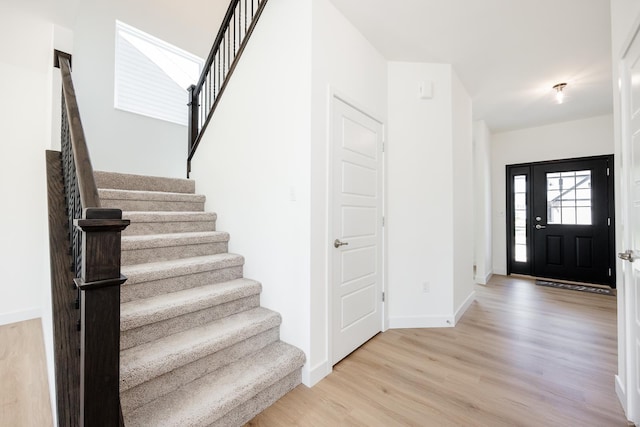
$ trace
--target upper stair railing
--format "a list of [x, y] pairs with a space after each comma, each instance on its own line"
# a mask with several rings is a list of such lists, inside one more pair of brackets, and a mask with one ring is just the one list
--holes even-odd
[[191, 161], [200, 142], [203, 134], [231, 77], [249, 39], [268, 0], [232, 0], [224, 18], [210, 53], [204, 65], [202, 74], [196, 85], [192, 85], [189, 89], [189, 119], [187, 177], [191, 170]]
[[121, 232], [130, 222], [122, 219], [122, 210], [101, 207], [71, 76], [70, 55], [55, 50], [55, 66], [60, 68], [62, 80], [61, 152], [47, 151], [47, 164], [52, 291], [58, 419], [59, 426], [117, 426], [122, 424], [119, 394], [120, 319], [120, 285], [127, 279], [120, 274]]

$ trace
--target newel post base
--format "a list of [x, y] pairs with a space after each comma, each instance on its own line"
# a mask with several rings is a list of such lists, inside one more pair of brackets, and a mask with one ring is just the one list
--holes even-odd
[[81, 277], [74, 280], [80, 292], [81, 313], [80, 400], [80, 426], [106, 425], [117, 427], [120, 423], [119, 379], [120, 334], [120, 286], [127, 280], [120, 272], [121, 250], [121, 233], [129, 224], [129, 220], [122, 220], [122, 212], [118, 209], [89, 208], [85, 210], [83, 218], [74, 222], [82, 231], [82, 264]]

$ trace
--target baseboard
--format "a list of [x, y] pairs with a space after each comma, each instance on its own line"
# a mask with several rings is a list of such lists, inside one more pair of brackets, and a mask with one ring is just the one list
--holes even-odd
[[0, 314], [0, 325], [4, 325], [28, 320], [42, 317], [42, 312], [40, 308], [33, 308], [24, 310], [7, 313]]
[[389, 317], [389, 328], [392, 329], [421, 328], [430, 328], [453, 327], [456, 319], [452, 316], [400, 316], [398, 317]]
[[308, 387], [312, 387], [320, 381], [325, 377], [332, 372], [332, 368], [328, 360], [317, 364], [314, 368], [309, 368], [306, 363], [302, 370], [302, 383]]
[[456, 311], [455, 316], [455, 324], [457, 324], [459, 320], [460, 320], [467, 310], [475, 300], [476, 295], [476, 291], [472, 291], [465, 300]]
[[493, 274], [492, 270], [485, 275], [486, 276], [481, 276], [477, 275], [474, 277], [474, 281], [479, 284], [485, 285], [488, 284]]
[[627, 412], [627, 400], [625, 391], [625, 387], [624, 387], [620, 378], [619, 375], [615, 375], [615, 390], [616, 394], [626, 416]]

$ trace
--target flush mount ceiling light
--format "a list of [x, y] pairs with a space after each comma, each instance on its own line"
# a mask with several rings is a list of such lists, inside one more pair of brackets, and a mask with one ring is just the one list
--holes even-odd
[[558, 103], [558, 104], [562, 104], [564, 99], [564, 94], [563, 90], [567, 85], [567, 83], [559, 83], [553, 86], [554, 87], [552, 88], [556, 90], [556, 99]]

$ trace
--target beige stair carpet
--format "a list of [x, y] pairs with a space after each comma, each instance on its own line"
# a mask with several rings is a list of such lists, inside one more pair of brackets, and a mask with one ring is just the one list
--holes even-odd
[[215, 230], [216, 214], [204, 212], [205, 196], [195, 194], [195, 184], [192, 180], [163, 178], [105, 172], [95, 172], [102, 206], [123, 209], [123, 217], [132, 220], [122, 237], [122, 273], [129, 278], [121, 290], [121, 370], [120, 383], [122, 407], [126, 426], [241, 426], [296, 386], [301, 383], [301, 368], [305, 361], [304, 352], [279, 340], [280, 314], [260, 306], [261, 283], [243, 277], [244, 257], [228, 253], [229, 234]]

